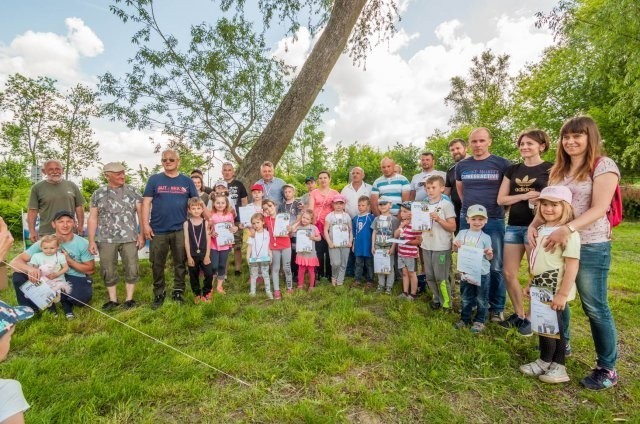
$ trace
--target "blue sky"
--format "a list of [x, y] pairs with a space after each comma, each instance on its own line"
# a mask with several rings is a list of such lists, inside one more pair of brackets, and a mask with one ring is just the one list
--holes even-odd
[[[328, 107], [325, 126], [328, 146], [359, 141], [383, 148], [397, 142], [419, 144], [436, 129], [446, 127], [450, 112], [442, 102], [449, 89], [448, 83], [452, 76], [466, 74], [471, 58], [487, 48], [511, 55], [513, 75], [526, 64], [538, 61], [542, 50], [552, 42], [551, 34], [534, 28], [535, 12], [548, 10], [556, 4], [556, 0], [450, 0], [445, 2], [426, 0], [399, 0], [402, 13], [399, 32], [389, 42], [375, 48], [369, 56], [366, 70], [355, 68], [347, 57], [343, 56], [332, 73], [319, 101]], [[78, 82], [95, 83], [96, 76], [106, 71], [119, 74], [128, 70], [127, 59], [136, 52], [129, 42], [134, 27], [123, 23], [108, 10], [109, 1], [89, 0], [22, 0], [4, 3], [0, 20], [0, 85], [12, 72], [21, 72], [30, 76], [45, 74], [58, 79], [63, 86]], [[96, 138], [101, 141], [103, 161], [129, 159], [130, 165], [149, 164], [151, 155], [149, 135], [162, 140], [162, 135], [129, 130], [121, 124], [102, 121], [95, 124]], [[156, 9], [162, 26], [179, 37], [188, 33], [191, 24], [207, 21], [213, 22], [222, 15], [211, 0], [156, 0]], [[299, 41], [284, 51], [285, 28], [275, 25], [267, 32], [267, 39], [275, 55], [292, 64], [301, 64], [314, 44], [304, 27], [299, 34]], [[260, 19], [255, 11], [250, 11], [255, 20]]]

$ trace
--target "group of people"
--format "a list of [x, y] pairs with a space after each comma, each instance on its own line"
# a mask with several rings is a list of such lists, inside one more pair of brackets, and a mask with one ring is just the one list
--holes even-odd
[[[530, 293], [529, 285], [523, 292], [517, 274], [525, 252], [533, 278], [530, 284], [548, 289], [552, 294], [551, 307], [558, 312], [559, 338], [540, 337], [540, 359], [521, 367], [522, 372], [548, 382], [569, 381], [564, 364], [570, 349], [568, 300], [573, 299], [576, 286], [590, 323], [597, 354], [597, 366], [581, 383], [596, 391], [616, 384], [617, 339], [614, 322], [607, 302], [607, 278], [610, 262], [610, 227], [605, 215], [620, 175], [615, 162], [602, 155], [598, 128], [589, 116], [568, 119], [561, 131], [554, 165], [540, 158], [550, 146], [550, 138], [541, 130], [524, 131], [515, 141], [523, 161], [515, 164], [490, 152], [492, 141], [488, 128], [474, 128], [467, 140], [453, 139], [448, 147], [455, 164], [446, 173], [435, 169], [435, 155], [429, 151], [420, 155], [421, 172], [408, 181], [390, 157], [381, 160], [381, 176], [368, 185], [363, 169], [354, 166], [349, 183], [339, 192], [331, 188], [331, 176], [327, 170], [305, 180], [309, 192], [297, 200], [295, 187], [274, 175], [274, 164], [265, 161], [260, 168], [262, 178], [248, 189], [235, 178], [233, 164], [223, 164], [223, 178], [210, 189], [204, 186], [202, 174], [195, 170], [190, 177], [179, 172], [180, 155], [170, 148], [161, 153], [163, 171], [150, 177], [142, 194], [125, 183], [125, 168], [117, 162], [105, 165], [103, 171], [108, 183], [91, 195], [86, 240], [77, 230], [84, 221], [84, 202], [76, 186], [62, 179], [62, 167], [58, 161], [48, 161], [42, 169], [47, 179], [34, 185], [29, 202], [28, 221], [32, 246], [12, 260], [14, 284], [19, 305], [34, 306], [20, 289], [25, 282], [64, 275], [66, 286], [59, 290], [61, 305], [68, 319], [74, 318], [73, 306], [90, 302], [94, 255], [100, 256], [100, 272], [110, 298], [102, 308], [135, 307], [134, 288], [139, 276], [137, 251], [149, 239], [155, 309], [163, 304], [166, 294], [165, 267], [170, 253], [173, 265], [173, 301], [183, 303], [187, 270], [195, 302], [210, 302], [214, 292], [224, 294], [229, 253], [233, 252], [234, 274], [241, 275], [243, 246], [250, 276], [249, 292], [253, 296], [261, 279], [268, 297], [281, 300], [280, 278], [283, 274], [287, 292], [316, 285], [316, 278], [324, 278], [336, 286], [344, 285], [346, 276], [354, 276], [354, 285], [373, 288], [391, 294], [397, 274], [402, 280], [402, 299], [413, 300], [417, 294], [418, 273], [421, 269], [432, 295], [431, 308], [452, 309], [454, 293], [452, 251], [482, 249], [479, 279], [463, 272], [460, 285], [461, 315], [456, 327], [481, 333], [489, 320], [525, 336], [533, 333], [522, 298]], [[412, 228], [412, 211], [417, 201], [429, 215], [429, 228]], [[116, 292], [118, 255], [122, 258], [126, 291], [124, 303], [119, 303]], [[48, 274], [34, 257], [51, 251], [59, 268]], [[515, 311], [508, 318], [504, 314], [507, 292]], [[279, 225], [278, 214], [289, 215], [283, 228]], [[241, 209], [250, 211], [250, 220], [241, 220]], [[45, 234], [55, 234], [53, 248]], [[40, 228], [36, 233], [35, 218], [40, 215]], [[375, 265], [375, 260], [386, 261], [386, 266]]]

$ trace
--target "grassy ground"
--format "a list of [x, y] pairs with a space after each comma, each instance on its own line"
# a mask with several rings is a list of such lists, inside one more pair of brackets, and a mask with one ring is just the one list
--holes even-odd
[[[78, 309], [75, 322], [47, 315], [22, 323], [14, 337], [9, 359], [0, 366], [0, 376], [19, 379], [32, 407], [26, 415], [28, 422], [154, 423], [177, 422], [340, 422], [369, 423], [408, 422], [567, 422], [640, 421], [640, 288], [635, 277], [640, 259], [637, 224], [624, 224], [616, 229], [609, 298], [619, 331], [620, 347], [619, 371], [621, 379], [617, 387], [604, 392], [591, 392], [580, 388], [579, 381], [594, 364], [594, 351], [588, 325], [577, 299], [572, 305], [572, 355], [566, 363], [572, 382], [562, 385], [546, 385], [520, 374], [517, 366], [536, 358], [536, 337], [523, 338], [492, 325], [480, 336], [452, 328], [458, 316], [428, 309], [425, 296], [412, 303], [388, 296], [322, 285], [312, 293], [299, 292], [276, 303], [261, 296], [248, 298], [247, 273], [229, 284], [226, 296], [217, 296], [212, 304], [179, 306], [168, 300], [160, 310], [151, 311], [150, 271], [147, 263], [142, 266], [144, 277], [137, 292], [144, 305], [133, 310], [116, 312], [111, 315], [250, 384], [249, 388], [181, 355], [89, 309]], [[97, 282], [94, 303], [98, 308], [106, 299], [104, 288]], [[15, 301], [12, 289], [0, 293], [3, 300]]]

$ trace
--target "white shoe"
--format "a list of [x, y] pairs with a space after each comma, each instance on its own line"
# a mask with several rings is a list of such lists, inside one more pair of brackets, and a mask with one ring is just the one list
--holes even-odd
[[540, 380], [546, 383], [561, 383], [571, 381], [566, 371], [566, 367], [557, 363], [552, 362], [546, 372], [538, 377]]
[[267, 291], [269, 292], [266, 292], [267, 298], [271, 300], [273, 300], [274, 296], [273, 298], [273, 293], [271, 291]]
[[549, 368], [551, 364], [543, 361], [541, 359], [537, 359], [536, 361], [520, 366], [519, 369], [523, 374], [530, 376], [539, 376], [544, 374]]

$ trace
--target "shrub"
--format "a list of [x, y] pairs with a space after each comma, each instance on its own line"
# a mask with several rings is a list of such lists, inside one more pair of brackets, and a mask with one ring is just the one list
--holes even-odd
[[640, 219], [640, 188], [628, 185], [622, 185], [621, 189], [623, 201], [623, 216], [625, 220], [629, 220], [634, 221]]

